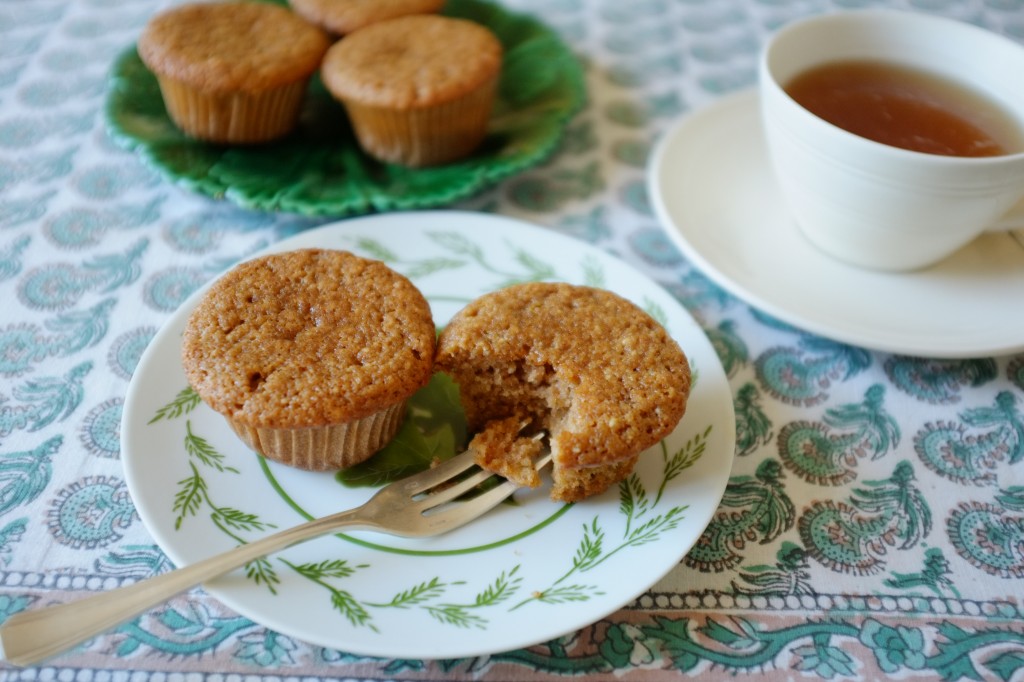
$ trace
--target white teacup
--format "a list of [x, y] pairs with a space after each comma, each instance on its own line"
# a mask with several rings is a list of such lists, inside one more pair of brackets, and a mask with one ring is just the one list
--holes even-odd
[[991, 32], [958, 21], [910, 12], [864, 10], [822, 15], [787, 25], [773, 36], [762, 55], [759, 76], [763, 122], [773, 166], [791, 212], [804, 235], [822, 251], [848, 263], [874, 269], [898, 271], [924, 267], [945, 258], [988, 229], [998, 229], [1012, 207], [1024, 196], [1024, 148], [1005, 155], [973, 158], [920, 153], [878, 143], [846, 131], [819, 118], [793, 100], [782, 88], [797, 75], [812, 67], [835, 61], [856, 60], [886, 61], [929, 71], [972, 87], [1010, 112], [1024, 128], [1024, 46]]

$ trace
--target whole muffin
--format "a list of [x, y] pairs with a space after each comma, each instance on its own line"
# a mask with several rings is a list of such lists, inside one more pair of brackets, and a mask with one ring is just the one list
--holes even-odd
[[264, 256], [236, 266], [212, 285], [189, 317], [183, 336], [182, 359], [188, 381], [205, 403], [222, 415], [249, 447], [279, 462], [311, 471], [346, 468], [368, 458], [394, 436], [403, 418], [406, 399], [430, 380], [436, 332], [427, 301], [410, 281], [378, 261], [364, 259], [344, 251], [305, 249]]
[[373, 23], [413, 14], [425, 14], [438, 12], [443, 8], [445, 0], [289, 0], [294, 11], [313, 23], [338, 36], [344, 36]]
[[513, 286], [478, 298], [455, 315], [438, 339], [435, 368], [449, 373], [458, 386], [470, 429], [481, 433], [470, 442], [478, 463], [529, 486], [536, 483], [523, 466], [524, 453], [534, 457], [541, 451], [536, 442], [522, 444], [538, 431], [547, 431], [553, 458], [553, 499], [572, 502], [602, 492], [630, 474], [640, 453], [671, 433], [684, 414], [690, 387], [690, 369], [684, 353], [659, 323], [632, 303], [606, 290], [559, 283], [532, 283]]
[[216, 2], [181, 5], [157, 15], [148, 23], [140, 37], [137, 48], [141, 59], [157, 78], [168, 114], [177, 126], [190, 136], [210, 142], [240, 144], [265, 142], [285, 135], [296, 126], [309, 79], [316, 72], [330, 43], [325, 33], [284, 7], [264, 2]]
[[497, 38], [486, 28], [471, 21], [434, 15], [412, 15], [373, 24], [338, 41], [325, 55], [320, 75], [329, 92], [344, 105], [361, 148], [381, 161], [417, 167], [441, 164], [468, 156], [485, 138], [501, 68], [502, 48]]

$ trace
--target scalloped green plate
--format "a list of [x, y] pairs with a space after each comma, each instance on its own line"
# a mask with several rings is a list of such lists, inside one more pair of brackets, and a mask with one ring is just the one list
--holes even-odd
[[448, 0], [444, 14], [475, 20], [491, 29], [503, 43], [505, 56], [498, 96], [488, 135], [475, 154], [455, 163], [427, 169], [410, 169], [373, 160], [359, 149], [342, 107], [331, 98], [317, 77], [312, 80], [297, 131], [279, 142], [254, 147], [213, 145], [188, 138], [168, 118], [155, 76], [144, 66], [133, 45], [115, 60], [106, 110], [109, 133], [118, 144], [141, 155], [148, 165], [186, 189], [218, 199], [224, 198], [246, 208], [318, 216], [346, 216], [381, 211], [439, 207], [470, 196], [500, 180], [542, 162], [553, 153], [570, 118], [581, 108], [586, 95], [581, 63], [552, 30], [534, 18], [479, 0]]

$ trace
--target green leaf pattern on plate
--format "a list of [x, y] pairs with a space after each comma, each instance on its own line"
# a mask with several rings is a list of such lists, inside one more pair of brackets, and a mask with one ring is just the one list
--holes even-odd
[[186, 387], [175, 396], [174, 400], [169, 403], [160, 409], [148, 423], [152, 424], [163, 419], [171, 419], [179, 417], [192, 411], [201, 403], [199, 396], [191, 387]]
[[556, 278], [557, 272], [553, 266], [519, 247], [510, 244], [514, 261], [523, 268], [517, 271], [499, 269], [489, 262], [484, 252], [476, 243], [457, 232], [429, 232], [430, 240], [452, 255], [409, 260], [403, 259], [376, 239], [361, 237], [355, 240], [354, 247], [365, 256], [377, 259], [400, 271], [413, 280], [444, 270], [453, 270], [475, 264], [485, 271], [504, 278], [492, 287], [496, 289], [520, 283]]
[[[209, 509], [209, 520], [224, 533], [241, 544], [246, 542], [239, 533], [264, 531], [277, 527], [273, 524], [262, 522], [258, 515], [230, 507], [216, 505], [211, 498], [209, 486], [199, 467], [211, 469], [217, 473], [238, 474], [238, 469], [225, 463], [224, 455], [211, 446], [207, 440], [194, 433], [190, 419], [185, 421], [184, 450], [188, 457], [190, 475], [178, 482], [172, 510], [175, 515], [175, 530], [180, 530], [188, 517], [197, 517], [203, 508]], [[199, 404], [198, 396], [190, 386], [178, 393], [173, 400], [161, 407], [148, 423], [152, 424], [163, 419], [175, 419], [188, 413]], [[276, 586], [280, 581], [271, 563], [264, 557], [248, 563], [244, 568], [247, 577], [258, 585], [266, 585], [271, 592], [276, 594]]]
[[[377, 631], [372, 612], [379, 609], [420, 609], [437, 623], [462, 628], [487, 628], [487, 610], [505, 607], [510, 611], [532, 604], [554, 605], [587, 600], [602, 593], [596, 586], [568, 581], [570, 577], [585, 573], [630, 548], [657, 541], [662, 533], [674, 529], [684, 518], [687, 505], [673, 505], [663, 510], [663, 494], [668, 483], [696, 462], [702, 455], [712, 427], [708, 427], [670, 455], [663, 440], [661, 444], [663, 467], [658, 487], [653, 499], [635, 472], [619, 484], [620, 512], [626, 520], [622, 536], [616, 540], [609, 540], [598, 515], [583, 526], [581, 539], [574, 553], [566, 562], [569, 567], [563, 575], [546, 588], [527, 591], [517, 565], [503, 571], [479, 589], [472, 601], [456, 601], [446, 597], [450, 588], [467, 586], [468, 582], [463, 580], [444, 581], [439, 575], [400, 590], [388, 601], [360, 597], [343, 588], [344, 580], [358, 571], [371, 568], [370, 564], [353, 565], [343, 558], [325, 559], [317, 563], [295, 564], [281, 557], [276, 560], [305, 579], [315, 583], [326, 591], [331, 604], [351, 625]], [[175, 528], [179, 530], [187, 517], [196, 517], [203, 508], [208, 508], [210, 521], [236, 542], [245, 543], [244, 533], [265, 531], [274, 526], [260, 521], [258, 515], [215, 505], [201, 467], [221, 475], [237, 475], [237, 469], [226, 464], [223, 455], [210, 446], [208, 441], [194, 432], [190, 421], [186, 419], [184, 445], [191, 474], [179, 482], [173, 510], [177, 515]], [[250, 563], [245, 568], [247, 578], [275, 594], [281, 581], [271, 561], [265, 558]], [[153, 420], [178, 418], [187, 412], [174, 408], [190, 390], [186, 388], [159, 410]], [[441, 389], [432, 391], [430, 395], [445, 395], [444, 383]]]
[[593, 595], [602, 594], [595, 587], [577, 584], [562, 584], [572, 576], [591, 570], [621, 551], [657, 540], [661, 533], [675, 528], [682, 519], [687, 506], [673, 506], [661, 513], [647, 516], [660, 507], [666, 485], [698, 460], [703, 453], [712, 426], [688, 442], [670, 458], [664, 441], [661, 442], [663, 465], [662, 476], [656, 496], [651, 503], [645, 487], [635, 473], [619, 484], [620, 502], [619, 511], [627, 518], [622, 537], [614, 547], [607, 549], [606, 536], [597, 516], [583, 528], [583, 535], [571, 562], [571, 568], [546, 589], [537, 591], [514, 607], [518, 608], [530, 602], [540, 602], [550, 604], [587, 600]]

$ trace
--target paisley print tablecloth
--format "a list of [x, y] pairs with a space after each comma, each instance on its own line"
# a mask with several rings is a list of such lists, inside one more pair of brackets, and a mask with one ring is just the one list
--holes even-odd
[[[0, 667], [0, 680], [309, 679], [426, 680], [675, 679], [681, 672], [709, 679], [1024, 679], [1024, 355], [949, 361], [892, 355], [846, 345], [780, 323], [719, 289], [673, 247], [651, 211], [644, 173], [652, 146], [677, 117], [754, 83], [757, 52], [773, 29], [801, 15], [860, 7], [884, 6], [959, 17], [1024, 42], [1024, 1], [1015, 0], [506, 0], [506, 7], [541, 17], [580, 56], [589, 95], [551, 159], [453, 206], [521, 218], [616, 254], [660, 283], [700, 321], [730, 379], [737, 419], [737, 452], [726, 495], [699, 543], [667, 577], [627, 607], [571, 635], [523, 650], [463, 660], [380, 660], [305, 644], [252, 623], [198, 588], [36, 668]], [[111, 66], [161, 4], [150, 0], [1, 0], [0, 16], [0, 621], [14, 613], [117, 587], [171, 568], [143, 526], [127, 491], [119, 458], [119, 428], [126, 387], [143, 349], [184, 298], [234, 262], [282, 238], [331, 220], [251, 211], [181, 190], [108, 137], [103, 113]]]

